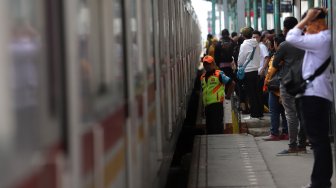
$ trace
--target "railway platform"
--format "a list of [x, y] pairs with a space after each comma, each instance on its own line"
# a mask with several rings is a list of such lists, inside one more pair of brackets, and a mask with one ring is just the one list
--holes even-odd
[[[195, 137], [188, 186], [190, 188], [194, 188], [198, 187], [207, 188], [242, 187], [265, 188], [299, 188], [309, 183], [310, 175], [313, 163], [313, 154], [309, 148], [306, 154], [299, 154], [284, 156], [277, 156], [277, 153], [288, 147], [288, 141], [277, 141], [271, 142], [264, 141], [259, 137], [255, 137], [245, 134], [224, 134], [220, 135], [200, 135]], [[335, 176], [332, 179], [333, 187], [336, 187]]]
[[[299, 188], [309, 183], [314, 159], [313, 153], [311, 149], [307, 147], [307, 153], [301, 153], [283, 156], [276, 155], [283, 150], [288, 148], [288, 140], [274, 141], [265, 141], [261, 138], [268, 134], [270, 120], [267, 112], [263, 120], [245, 120], [243, 115], [242, 122], [249, 127], [249, 133], [235, 134], [205, 135], [199, 135], [195, 137], [194, 141], [191, 164], [188, 183], [188, 188], [196, 188], [200, 187], [205, 188], [243, 187], [264, 188]], [[231, 123], [231, 117], [230, 102], [224, 103], [224, 121], [226, 125]], [[335, 174], [332, 179], [333, 187], [336, 187]]]

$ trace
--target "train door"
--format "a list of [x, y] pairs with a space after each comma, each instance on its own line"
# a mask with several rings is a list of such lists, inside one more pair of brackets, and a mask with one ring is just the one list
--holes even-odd
[[160, 93], [157, 86], [156, 72], [155, 68], [157, 67], [156, 53], [157, 49], [155, 47], [157, 40], [156, 34], [157, 30], [154, 24], [157, 20], [157, 13], [155, 13], [157, 5], [157, 2], [154, 0], [146, 0], [141, 3], [142, 21], [142, 43], [143, 51], [142, 55], [143, 57], [146, 74], [145, 79], [145, 92], [144, 103], [144, 129], [143, 160], [143, 166], [142, 170], [143, 178], [143, 187], [157, 187], [157, 173], [160, 167], [161, 135], [159, 120], [159, 113], [157, 110], [157, 105], [160, 101], [157, 97], [156, 93]]
[[123, 5], [121, 0], [101, 0], [97, 1], [93, 0], [70, 0], [65, 2], [66, 14], [67, 58], [68, 62], [67, 66], [69, 79], [68, 83], [70, 144], [71, 183], [71, 187], [126, 187], [126, 163], [125, 158], [126, 154], [125, 137], [126, 112], [127, 108], [126, 103], [126, 99], [127, 89], [124, 58]]
[[[0, 34], [3, 50], [0, 54], [2, 64], [1, 85], [2, 91], [0, 98], [2, 109], [0, 152], [0, 187], [56, 187], [61, 185], [61, 178], [58, 170], [61, 168], [58, 162], [64, 153], [64, 143], [62, 139], [62, 124], [65, 117], [62, 111], [64, 107], [64, 82], [61, 78], [64, 64], [64, 54], [62, 40], [62, 28], [55, 28], [59, 33], [50, 32], [50, 28], [62, 25], [60, 17], [61, 13], [61, 1], [54, 3], [55, 7], [49, 12], [51, 5], [43, 0], [12, 0], [1, 2], [1, 17], [3, 26]], [[52, 40], [57, 39], [59, 43]]]
[[144, 102], [148, 101], [147, 96], [148, 94], [146, 90], [146, 64], [144, 63], [145, 55], [143, 55], [146, 50], [144, 48], [144, 29], [145, 25], [142, 24], [143, 19], [142, 8], [142, 2], [138, 0], [128, 0], [124, 2], [124, 7], [126, 18], [126, 26], [125, 28], [127, 53], [126, 64], [127, 62], [128, 96], [128, 117], [126, 129], [127, 138], [126, 139], [128, 144], [127, 147], [127, 187], [140, 187], [144, 184], [143, 180], [145, 175], [142, 170], [144, 166], [144, 142], [146, 138], [144, 131], [147, 126], [147, 122], [144, 113], [148, 112], [147, 104]]

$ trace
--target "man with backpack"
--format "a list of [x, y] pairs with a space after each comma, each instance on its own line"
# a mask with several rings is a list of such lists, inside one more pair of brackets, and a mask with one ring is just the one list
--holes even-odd
[[232, 79], [234, 79], [234, 75], [232, 67], [233, 60], [234, 42], [230, 37], [229, 31], [227, 29], [223, 29], [221, 34], [222, 36], [221, 40], [218, 42], [215, 48], [215, 51], [214, 58], [217, 65], [225, 74], [226, 75]]
[[[283, 105], [285, 109], [285, 113], [287, 121], [288, 126], [289, 138], [289, 148], [282, 151], [277, 155], [287, 155], [296, 154], [300, 152], [306, 153], [306, 138], [305, 133], [302, 126], [299, 125], [299, 120], [297, 114], [297, 110], [295, 104], [295, 96], [290, 95], [286, 90], [282, 83], [280, 86], [280, 96]], [[295, 47], [286, 41], [285, 41], [280, 44], [278, 51], [274, 54], [273, 67], [279, 70], [279, 80], [287, 71], [288, 73], [289, 68], [292, 64], [297, 63], [302, 60], [304, 55], [304, 51]], [[283, 23], [284, 26], [283, 33], [286, 36], [289, 30], [295, 27], [298, 22], [295, 17], [286, 17]]]

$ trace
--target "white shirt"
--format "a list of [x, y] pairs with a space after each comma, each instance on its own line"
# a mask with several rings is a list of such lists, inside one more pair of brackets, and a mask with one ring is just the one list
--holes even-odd
[[259, 43], [260, 51], [260, 67], [258, 69], [258, 74], [260, 75], [261, 70], [264, 65], [265, 57], [269, 56], [269, 53], [267, 48], [266, 45], [265, 45], [261, 42]]
[[[294, 46], [305, 51], [304, 60], [303, 58], [302, 75], [305, 80], [314, 73], [325, 61], [331, 54], [331, 34], [329, 30], [322, 31], [316, 34], [311, 34], [301, 35], [302, 31], [296, 27], [289, 31], [286, 37], [286, 41], [287, 41]], [[324, 98], [330, 101], [334, 100], [333, 99], [332, 81], [331, 70], [331, 66], [329, 66], [321, 75], [315, 78], [312, 82], [308, 84], [304, 96], [316, 96]]]
[[256, 47], [253, 57], [253, 59], [247, 65], [245, 69], [245, 73], [246, 72], [258, 71], [258, 69], [260, 65], [260, 49], [257, 41], [255, 40], [257, 39], [247, 39], [241, 44], [238, 58], [238, 66], [245, 65], [252, 53], [254, 47]]

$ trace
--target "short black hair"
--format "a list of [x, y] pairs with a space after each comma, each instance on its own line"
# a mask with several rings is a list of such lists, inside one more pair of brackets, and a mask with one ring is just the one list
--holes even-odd
[[255, 30], [251, 33], [254, 34], [256, 34], [260, 36], [261, 36], [261, 32], [257, 30]]
[[277, 35], [274, 39], [274, 42], [278, 45], [279, 45], [283, 42], [285, 41], [285, 36], [282, 34]]
[[231, 35], [232, 38], [238, 35], [237, 32], [232, 32]]
[[228, 29], [223, 29], [221, 33], [222, 37], [226, 37], [230, 36]]
[[286, 17], [284, 21], [283, 22], [284, 29], [285, 27], [288, 31], [289, 30], [293, 28], [298, 24], [298, 20], [294, 17], [290, 16], [292, 17]]

